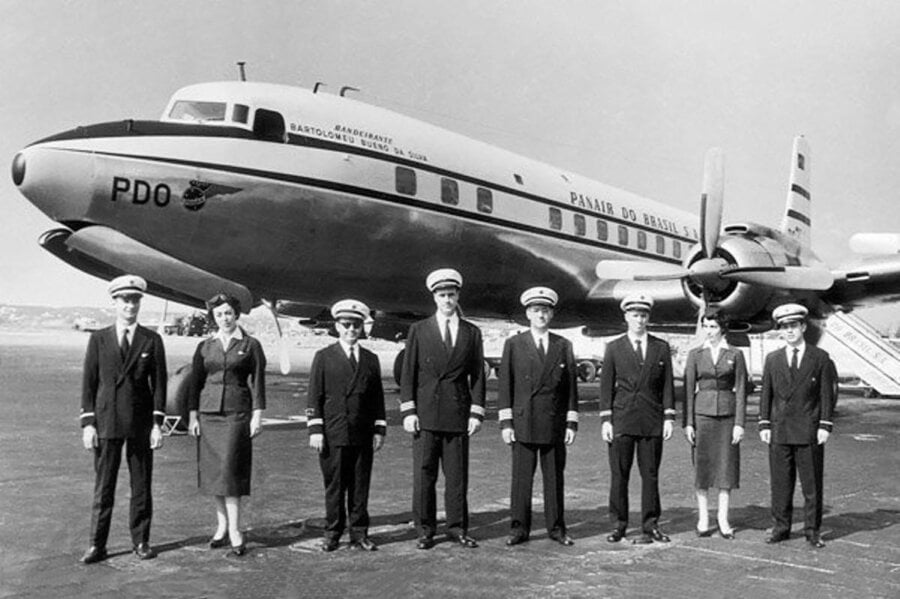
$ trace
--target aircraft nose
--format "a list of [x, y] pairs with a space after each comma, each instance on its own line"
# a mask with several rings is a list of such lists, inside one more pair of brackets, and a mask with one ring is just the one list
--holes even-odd
[[18, 152], [13, 159], [11, 170], [13, 182], [17, 186], [21, 185], [24, 179], [26, 170], [26, 160], [22, 152]]

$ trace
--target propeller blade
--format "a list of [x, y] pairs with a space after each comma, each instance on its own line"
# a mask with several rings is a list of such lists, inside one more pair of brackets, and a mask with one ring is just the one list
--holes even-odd
[[766, 286], [783, 289], [808, 290], [823, 291], [829, 289], [835, 280], [830, 270], [822, 268], [788, 266], [786, 267], [740, 267], [721, 273], [720, 277], [746, 283]]
[[721, 227], [724, 198], [724, 156], [721, 148], [711, 148], [707, 153], [705, 159], [703, 183], [701, 199], [701, 246], [704, 257], [711, 258], [717, 246]]
[[263, 302], [270, 311], [274, 319], [279, 339], [279, 362], [280, 370], [283, 375], [289, 374], [291, 369], [289, 350], [287, 340], [283, 335], [276, 308], [276, 302], [263, 300]]
[[679, 279], [691, 273], [680, 266], [662, 263], [630, 261], [622, 260], [601, 260], [596, 264], [595, 271], [600, 279], [646, 281], [655, 280], [668, 280]]

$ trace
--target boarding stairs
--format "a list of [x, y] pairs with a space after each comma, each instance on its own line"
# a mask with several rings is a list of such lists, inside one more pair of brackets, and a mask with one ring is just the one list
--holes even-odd
[[850, 313], [836, 312], [827, 319], [819, 346], [828, 351], [840, 371], [852, 371], [863, 381], [880, 395], [900, 396], [900, 350], [881, 335], [877, 330], [860, 318]]

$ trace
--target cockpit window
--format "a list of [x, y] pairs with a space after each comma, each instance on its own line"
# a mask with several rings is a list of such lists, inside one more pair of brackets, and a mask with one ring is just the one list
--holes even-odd
[[225, 121], [227, 104], [220, 102], [180, 101], [176, 101], [171, 110], [169, 116], [170, 119], [177, 120], [201, 122], [218, 121]]
[[235, 104], [233, 110], [232, 119], [234, 122], [247, 124], [248, 120], [249, 112], [249, 107], [245, 105], [239, 104]]

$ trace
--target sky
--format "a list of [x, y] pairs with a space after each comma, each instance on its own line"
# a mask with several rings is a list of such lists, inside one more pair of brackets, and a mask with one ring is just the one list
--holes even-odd
[[[194, 1], [190, 2], [97, 0], [62, 1], [0, 0], [0, 158], [10, 164], [17, 151], [34, 140], [80, 125], [129, 118], [156, 119], [177, 87], [199, 82], [237, 79], [236, 61], [246, 61], [248, 79], [309, 87], [322, 80], [332, 92], [347, 84], [360, 89], [354, 98], [388, 108], [698, 214], [703, 160], [707, 148], [721, 146], [726, 156], [724, 221], [778, 225], [783, 213], [793, 136], [803, 133], [812, 145], [813, 248], [831, 266], [851, 259], [848, 237], [856, 231], [900, 232], [900, 3], [889, 1], [656, 1], [635, 0], [473, 1]], [[37, 246], [37, 236], [56, 225], [18, 194], [6, 170], [0, 186], [0, 303], [106, 306], [105, 283], [66, 265]]]

